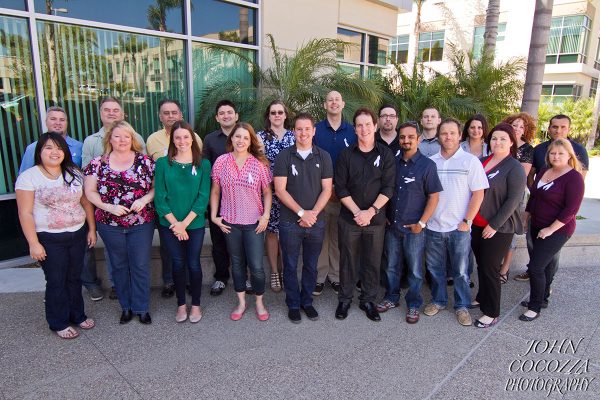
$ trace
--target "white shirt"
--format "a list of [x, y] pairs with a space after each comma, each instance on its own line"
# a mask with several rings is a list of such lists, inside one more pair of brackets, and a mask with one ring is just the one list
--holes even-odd
[[33, 215], [36, 232], [47, 232], [51, 233], [74, 232], [80, 229], [85, 222], [85, 212], [80, 202], [83, 193], [82, 180], [78, 181], [74, 180], [70, 185], [66, 185], [61, 174], [56, 180], [48, 178], [43, 174], [37, 165], [28, 169], [19, 175], [15, 185], [15, 190], [34, 191]]
[[489, 188], [488, 180], [481, 162], [476, 157], [459, 147], [456, 153], [448, 159], [443, 158], [440, 151], [429, 158], [436, 163], [438, 175], [444, 190], [440, 192], [439, 201], [435, 211], [427, 224], [429, 229], [436, 232], [449, 232], [457, 229], [459, 224], [466, 216], [468, 205], [473, 191]]

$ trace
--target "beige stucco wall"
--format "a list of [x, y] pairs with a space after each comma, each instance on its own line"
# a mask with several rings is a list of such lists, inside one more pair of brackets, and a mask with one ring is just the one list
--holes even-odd
[[369, 0], [262, 0], [262, 30], [261, 34], [262, 52], [261, 60], [264, 67], [271, 64], [271, 54], [265, 34], [272, 34], [279, 48], [292, 52], [312, 38], [337, 38], [337, 26], [341, 26], [371, 33], [383, 37], [390, 38], [396, 35], [396, 22], [398, 9], [392, 6]]

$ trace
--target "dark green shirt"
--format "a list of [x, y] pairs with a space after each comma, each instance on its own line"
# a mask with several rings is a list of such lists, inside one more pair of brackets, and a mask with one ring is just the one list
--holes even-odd
[[187, 229], [196, 229], [205, 227], [205, 213], [209, 198], [211, 181], [210, 177], [211, 165], [207, 159], [203, 159], [200, 166], [193, 167], [191, 163], [184, 165], [173, 160], [170, 164], [167, 156], [157, 159], [155, 169], [155, 206], [160, 219], [160, 224], [167, 227], [171, 225], [164, 217], [171, 212], [179, 222], [184, 220], [191, 210], [198, 215], [189, 225]]

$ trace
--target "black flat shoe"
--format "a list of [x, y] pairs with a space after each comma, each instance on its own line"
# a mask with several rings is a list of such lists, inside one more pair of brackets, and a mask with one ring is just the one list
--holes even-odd
[[[544, 300], [541, 305], [541, 308], [545, 309], [548, 308], [548, 300]], [[529, 308], [529, 302], [524, 300], [520, 303], [521, 306]]]
[[342, 320], [346, 319], [348, 315], [348, 311], [350, 307], [350, 303], [344, 303], [340, 302], [337, 307], [335, 314], [335, 318], [338, 319]]
[[541, 313], [537, 313], [534, 317], [530, 317], [523, 314], [519, 316], [519, 320], [526, 322], [530, 322], [538, 318], [540, 314]]
[[119, 323], [121, 324], [125, 324], [131, 321], [133, 317], [133, 314], [131, 310], [126, 310], [128, 311], [123, 310], [121, 315]]
[[143, 324], [151, 324], [152, 322], [152, 320], [150, 315], [147, 311], [145, 314], [137, 314], [139, 318], [139, 322]]
[[372, 321], [378, 322], [381, 321], [381, 318], [378, 311], [377, 310], [375, 304], [371, 302], [367, 302], [359, 305], [359, 308], [364, 311], [367, 317]]

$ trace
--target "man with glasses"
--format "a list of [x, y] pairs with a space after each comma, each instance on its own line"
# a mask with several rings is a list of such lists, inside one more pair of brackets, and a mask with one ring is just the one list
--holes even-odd
[[[180, 103], [174, 99], [164, 99], [159, 102], [159, 121], [163, 124], [163, 128], [151, 134], [148, 138], [146, 144], [147, 152], [155, 161], [159, 158], [163, 157], [167, 155], [172, 127], [175, 122], [183, 120], [183, 115]], [[162, 268], [163, 288], [160, 295], [165, 298], [171, 298], [175, 293], [175, 289], [173, 281], [171, 260], [165, 247], [161, 242], [160, 249]], [[202, 151], [202, 141], [199, 136], [195, 133], [197, 143]], [[157, 218], [156, 223], [159, 223]]]
[[376, 140], [389, 148], [395, 156], [399, 154], [400, 148], [396, 128], [398, 121], [398, 113], [396, 107], [392, 105], [383, 105], [379, 110], [378, 129], [376, 133]]

